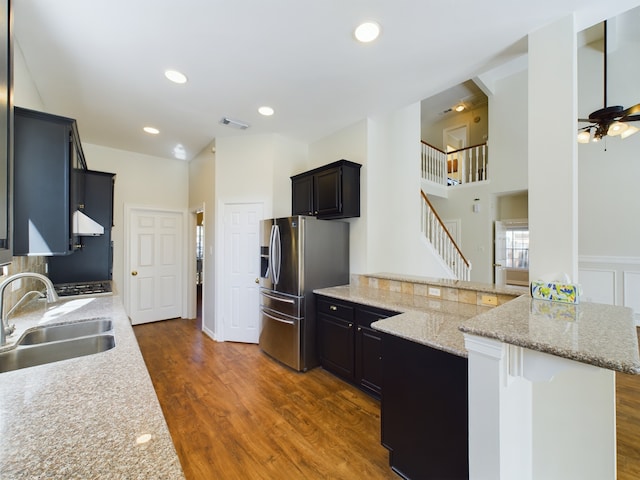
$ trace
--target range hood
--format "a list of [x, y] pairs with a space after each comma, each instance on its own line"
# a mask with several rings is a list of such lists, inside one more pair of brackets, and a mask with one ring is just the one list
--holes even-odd
[[73, 215], [73, 234], [80, 236], [98, 236], [104, 234], [104, 227], [79, 210], [76, 210]]

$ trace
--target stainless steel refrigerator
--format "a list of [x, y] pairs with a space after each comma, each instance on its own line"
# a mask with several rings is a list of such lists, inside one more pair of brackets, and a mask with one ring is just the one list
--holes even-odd
[[332, 220], [319, 220], [314, 217], [295, 216], [261, 221], [260, 260], [261, 264], [260, 285], [261, 332], [259, 342], [261, 349], [275, 359], [299, 371], [305, 371], [318, 365], [316, 346], [315, 298], [313, 289], [349, 284], [349, 223]]

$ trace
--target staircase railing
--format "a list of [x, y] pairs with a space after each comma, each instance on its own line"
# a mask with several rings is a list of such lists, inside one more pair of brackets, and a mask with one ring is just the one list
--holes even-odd
[[423, 191], [421, 191], [422, 203], [422, 232], [439, 254], [446, 264], [452, 271], [458, 280], [470, 281], [471, 264], [464, 256], [431, 203]]
[[421, 140], [421, 162], [422, 178], [443, 185], [451, 185], [464, 184], [488, 180], [488, 147], [486, 143], [476, 145], [449, 152], [445, 152]]
[[422, 178], [442, 185], [447, 185], [447, 154], [437, 148], [432, 146], [427, 143], [422, 141], [421, 158], [421, 166]]

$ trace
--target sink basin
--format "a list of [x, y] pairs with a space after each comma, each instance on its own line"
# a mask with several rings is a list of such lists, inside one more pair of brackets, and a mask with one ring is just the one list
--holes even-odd
[[77, 338], [92, 335], [97, 335], [109, 331], [113, 329], [113, 324], [110, 319], [102, 318], [98, 318], [70, 324], [49, 326], [40, 327], [27, 333], [19, 340], [18, 345], [31, 345]]
[[109, 334], [96, 334], [98, 335], [85, 336], [69, 340], [53, 341], [31, 345], [19, 345], [15, 348], [0, 353], [0, 373], [44, 364], [93, 354], [107, 351], [115, 346], [115, 339], [113, 335]]

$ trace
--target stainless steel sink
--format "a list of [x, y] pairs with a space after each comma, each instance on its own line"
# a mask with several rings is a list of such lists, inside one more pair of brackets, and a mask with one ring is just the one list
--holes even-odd
[[69, 340], [53, 341], [31, 345], [19, 345], [15, 348], [0, 353], [0, 373], [44, 364], [93, 354], [107, 351], [115, 346], [115, 337], [111, 334], [101, 334], [81, 337]]
[[62, 325], [46, 326], [40, 327], [27, 333], [18, 341], [18, 345], [31, 345], [64, 340], [68, 340], [81, 337], [100, 334], [109, 331], [113, 329], [113, 324], [111, 320], [106, 318], [98, 318], [75, 323]]

